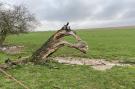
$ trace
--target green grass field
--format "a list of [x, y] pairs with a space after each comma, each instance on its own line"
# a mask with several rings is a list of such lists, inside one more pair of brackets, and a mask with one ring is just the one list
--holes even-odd
[[[30, 89], [135, 89], [135, 67], [115, 67], [109, 70], [105, 71], [97, 71], [88, 66], [66, 65], [61, 64], [53, 62], [52, 62], [45, 65], [30, 65], [32, 64], [17, 67], [13, 69], [8, 70], [7, 72], [13, 75], [24, 83], [30, 87]], [[118, 29], [114, 28], [114, 29], [107, 29], [85, 30], [78, 30], [77, 33], [80, 37], [88, 43], [89, 47], [87, 54], [80, 53], [80, 52], [74, 49], [69, 48], [65, 47], [59, 50], [51, 56], [67, 56], [82, 57], [93, 58], [97, 59], [102, 58], [108, 60], [122, 60], [127, 62], [131, 62], [135, 63], [135, 28]], [[12, 36], [8, 36], [5, 43], [8, 44], [12, 44], [23, 45], [25, 46], [24, 51], [24, 53], [16, 55], [9, 55], [4, 53], [0, 53], [0, 63], [3, 63], [8, 57], [16, 59], [19, 55], [24, 56], [30, 55], [46, 41], [54, 32], [32, 32], [34, 33], [22, 34], [18, 36], [14, 35]], [[0, 89], [23, 89], [17, 84], [3, 75], [4, 74], [0, 74]], [[73, 37], [66, 37], [65, 39], [71, 42], [75, 41]]]

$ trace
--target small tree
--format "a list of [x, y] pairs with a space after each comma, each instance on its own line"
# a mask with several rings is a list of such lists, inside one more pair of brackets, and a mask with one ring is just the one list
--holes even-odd
[[34, 25], [36, 22], [36, 20], [33, 14], [30, 13], [27, 8], [22, 5], [18, 6], [11, 6], [11, 8], [3, 8], [3, 6], [4, 5], [0, 4], [0, 46], [2, 46], [4, 41], [6, 40], [4, 39], [8, 36], [6, 35], [13, 34], [17, 34], [27, 32], [33, 27], [36, 25]]

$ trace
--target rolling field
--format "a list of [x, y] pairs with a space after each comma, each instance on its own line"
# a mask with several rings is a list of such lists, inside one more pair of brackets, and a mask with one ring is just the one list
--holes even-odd
[[[30, 65], [19, 66], [13, 69], [8, 70], [7, 72], [11, 74], [28, 86], [32, 89], [135, 89], [135, 67], [131, 66], [129, 67], [113, 67], [112, 69], [104, 71], [99, 71], [95, 70], [88, 66], [70, 65], [65, 65], [53, 62], [51, 62], [44, 65], [36, 65], [28, 64]], [[80, 53], [79, 51], [66, 47], [62, 48], [52, 55], [53, 56], [65, 56], [82, 57], [98, 59], [115, 60], [122, 60], [126, 62], [130, 62], [135, 63], [135, 28], [118, 29], [114, 28], [115, 29], [110, 29], [84, 30], [78, 30], [77, 33], [82, 39], [88, 43], [89, 47], [87, 54]], [[8, 36], [5, 43], [7, 44], [11, 44], [24, 45], [25, 49], [24, 47], [23, 53], [19, 54], [13, 55], [6, 54], [1, 52], [0, 55], [0, 63], [2, 63], [9, 57], [14, 59], [21, 55], [21, 56], [25, 56], [30, 55], [46, 41], [54, 32], [32, 32], [34, 33], [22, 34], [18, 36], [14, 35], [12, 36]], [[23, 89], [22, 87], [17, 84], [13, 81], [6, 77], [2, 74], [0, 74], [0, 89]], [[73, 37], [66, 37], [65, 39], [71, 42], [75, 41]]]

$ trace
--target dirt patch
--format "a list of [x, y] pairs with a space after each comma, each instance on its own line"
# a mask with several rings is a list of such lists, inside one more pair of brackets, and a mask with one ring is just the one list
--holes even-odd
[[107, 61], [104, 59], [93, 59], [85, 58], [71, 57], [56, 57], [52, 59], [59, 62], [59, 63], [70, 64], [85, 65], [89, 65], [93, 68], [97, 70], [105, 70], [110, 69], [115, 66], [132, 66], [134, 65], [128, 64], [119, 63], [118, 61], [113, 61], [109, 62], [111, 61]]
[[1, 48], [0, 46], [0, 51], [4, 52], [8, 54], [17, 54], [21, 53], [24, 47], [25, 46], [2, 46]]

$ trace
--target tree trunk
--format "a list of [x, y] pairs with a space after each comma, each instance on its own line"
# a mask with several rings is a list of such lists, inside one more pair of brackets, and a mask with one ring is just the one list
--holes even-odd
[[55, 52], [53, 51], [55, 51], [60, 47], [55, 48], [57, 47], [55, 46], [58, 42], [59, 41], [54, 41], [53, 36], [51, 37], [47, 40], [48, 41], [44, 43], [40, 48], [35, 51], [31, 57], [31, 61], [37, 63], [41, 61], [43, 59], [45, 59], [53, 53]]
[[6, 38], [6, 34], [2, 35], [0, 37], [0, 46], [2, 46]]

